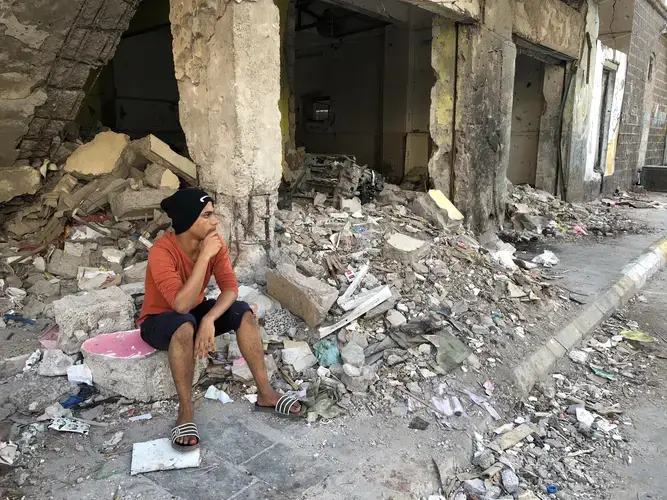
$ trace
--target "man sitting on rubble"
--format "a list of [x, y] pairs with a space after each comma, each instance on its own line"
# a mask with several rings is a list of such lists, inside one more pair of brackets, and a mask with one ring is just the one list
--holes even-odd
[[[172, 445], [177, 449], [186, 450], [197, 449], [200, 440], [194, 420], [194, 411], [191, 392], [196, 359], [201, 359], [215, 351], [215, 336], [231, 331], [236, 331], [239, 348], [254, 378], [259, 393], [255, 409], [275, 411], [284, 416], [298, 415], [302, 409], [297, 401], [272, 389], [265, 367], [263, 345], [251, 306], [238, 300], [238, 283], [229, 258], [227, 247], [217, 232], [217, 221], [214, 214], [213, 199], [204, 191], [194, 188], [186, 188], [163, 200], [160, 206], [172, 220], [173, 233], [169, 232], [155, 242], [149, 253], [143, 306], [138, 322], [143, 340], [156, 349], [168, 351], [168, 357], [179, 400], [178, 420], [171, 434]], [[213, 274], [221, 291], [217, 300], [204, 300], [204, 292]]]

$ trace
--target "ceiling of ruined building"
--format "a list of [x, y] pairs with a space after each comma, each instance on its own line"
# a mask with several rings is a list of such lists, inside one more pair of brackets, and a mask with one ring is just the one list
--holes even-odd
[[584, 0], [560, 0], [563, 2], [574, 8], [579, 9], [582, 5], [584, 2]]

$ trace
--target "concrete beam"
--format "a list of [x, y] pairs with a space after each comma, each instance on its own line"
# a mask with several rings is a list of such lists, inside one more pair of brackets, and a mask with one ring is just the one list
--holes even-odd
[[585, 20], [583, 15], [575, 9], [558, 0], [512, 0], [511, 4], [513, 15], [513, 33], [537, 45], [544, 47], [573, 59], [579, 58], [580, 48], [583, 39]]
[[471, 22], [480, 20], [481, 10], [480, 0], [403, 0], [431, 12], [450, 19], [461, 22]]
[[381, 2], [374, 0], [325, 0], [325, 2], [331, 4], [377, 19], [394, 23], [405, 24], [409, 24], [410, 20], [410, 12], [412, 8], [409, 4], [396, 0], [388, 0]]

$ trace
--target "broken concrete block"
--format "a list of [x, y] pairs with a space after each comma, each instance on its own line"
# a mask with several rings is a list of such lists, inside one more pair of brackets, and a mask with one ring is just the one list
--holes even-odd
[[145, 284], [142, 282], [138, 282], [136, 283], [131, 283], [122, 285], [119, 287], [125, 294], [135, 297], [133, 296], [145, 295]]
[[89, 263], [89, 258], [87, 257], [64, 253], [62, 249], [55, 249], [52, 254], [47, 267], [48, 272], [54, 275], [67, 278], [76, 278], [77, 276], [79, 267], [86, 267]]
[[350, 342], [341, 349], [341, 356], [344, 363], [359, 367], [363, 366], [365, 363], [365, 358], [364, 349], [360, 346], [354, 342]]
[[124, 177], [128, 170], [131, 162], [126, 151], [130, 143], [129, 136], [109, 131], [98, 133], [92, 141], [77, 148], [68, 158], [65, 165], [64, 171], [80, 179], [89, 180], [109, 174], [113, 174], [119, 177]]
[[53, 282], [43, 279], [41, 279], [32, 286], [26, 291], [30, 294], [46, 297], [52, 297], [60, 294], [60, 282], [58, 281]]
[[78, 295], [67, 296], [53, 303], [53, 308], [56, 322], [59, 326], [60, 332], [56, 346], [60, 349], [69, 354], [77, 352], [84, 341], [88, 338], [100, 334], [128, 330], [132, 329], [134, 325], [134, 301], [131, 296], [125, 294], [117, 287], [111, 287], [100, 290], [95, 290]]
[[46, 306], [47, 305], [33, 297], [28, 302], [24, 307], [22, 313], [24, 317], [31, 319], [35, 319], [43, 313]]
[[104, 248], [102, 251], [103, 258], [107, 260], [108, 262], [116, 264], [122, 264], [122, 263], [126, 257], [126, 255], [124, 251], [114, 248]]
[[7, 384], [3, 386], [3, 391], [7, 391], [9, 395], [9, 401], [16, 406], [19, 411], [26, 413], [36, 413], [40, 414], [44, 412], [45, 408], [56, 402], [65, 400], [71, 395], [78, 393], [79, 389], [75, 384], [71, 384], [65, 377], [42, 377], [31, 371], [13, 379]]
[[[250, 370], [244, 358], [239, 358], [232, 365], [232, 375], [234, 380], [248, 384], [254, 382], [254, 379]], [[269, 379], [279, 370], [272, 356], [266, 354], [265, 359], [265, 363], [266, 369]]]
[[0, 360], [0, 378], [12, 377], [17, 374], [22, 372], [26, 362], [30, 356], [30, 354], [21, 355], [13, 357]]
[[301, 373], [304, 370], [317, 364], [317, 359], [313, 354], [307, 342], [296, 342], [285, 339], [284, 344], [285, 347], [282, 351], [282, 359], [284, 363], [290, 365], [295, 369], [297, 373]]
[[29, 166], [23, 166], [4, 169], [0, 169], [0, 203], [5, 203], [18, 196], [35, 194], [41, 185], [41, 177], [39, 171]]
[[267, 271], [267, 293], [278, 301], [292, 313], [300, 317], [312, 328], [318, 326], [326, 317], [328, 312], [338, 297], [337, 289], [312, 277], [308, 278], [298, 272], [295, 266], [288, 264], [281, 264], [276, 269]]
[[110, 203], [113, 214], [118, 221], [127, 221], [147, 219], [153, 219], [154, 210], [159, 209], [161, 201], [175, 193], [175, 190], [169, 189], [147, 189], [134, 191], [131, 188], [110, 197]]
[[149, 135], [141, 139], [132, 142], [132, 148], [149, 161], [169, 170], [190, 184], [197, 185], [197, 169], [195, 164], [186, 158], [177, 154], [165, 143], [153, 135]]
[[173, 172], [154, 163], [152, 163], [145, 169], [144, 178], [146, 184], [154, 188], [160, 189], [161, 188], [173, 189], [177, 190], [180, 186], [180, 180]]
[[144, 261], [130, 266], [124, 270], [124, 280], [126, 284], [137, 283], [142, 283], [145, 281], [146, 273], [148, 262]]
[[431, 190], [426, 193], [420, 193], [411, 204], [411, 210], [417, 215], [423, 217], [436, 226], [444, 229], [460, 223], [465, 219], [461, 213], [441, 191], [437, 190]]
[[58, 349], [50, 349], [45, 351], [44, 351], [41, 362], [38, 366], [38, 374], [41, 376], [51, 377], [58, 376], [63, 376], [67, 375], [67, 369], [74, 364], [74, 361], [62, 351]]
[[396, 328], [402, 325], [407, 323], [407, 320], [403, 314], [398, 311], [394, 309], [390, 309], [387, 313], [385, 318], [389, 326]]
[[386, 258], [393, 259], [405, 264], [411, 264], [416, 262], [423, 258], [428, 254], [429, 246], [427, 242], [399, 233], [394, 233], [385, 244], [384, 249], [384, 254]]
[[364, 366], [360, 370], [360, 376], [351, 376], [346, 373], [342, 374], [341, 380], [346, 387], [348, 391], [355, 393], [361, 393], [366, 392], [371, 383], [375, 380], [376, 375], [372, 367]]
[[[169, 366], [167, 351], [157, 351], [144, 342], [141, 338], [139, 329], [99, 335], [84, 342], [81, 349], [86, 364], [92, 372], [94, 385], [136, 401], [151, 402], [170, 398], [177, 394]], [[197, 382], [206, 369], [207, 358], [196, 363], [193, 384]]]

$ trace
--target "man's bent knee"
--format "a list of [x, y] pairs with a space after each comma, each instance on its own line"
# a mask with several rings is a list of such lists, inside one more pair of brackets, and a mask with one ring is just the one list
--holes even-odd
[[174, 333], [171, 340], [179, 342], [186, 342], [193, 343], [195, 330], [193, 323], [188, 322], [181, 325]]

